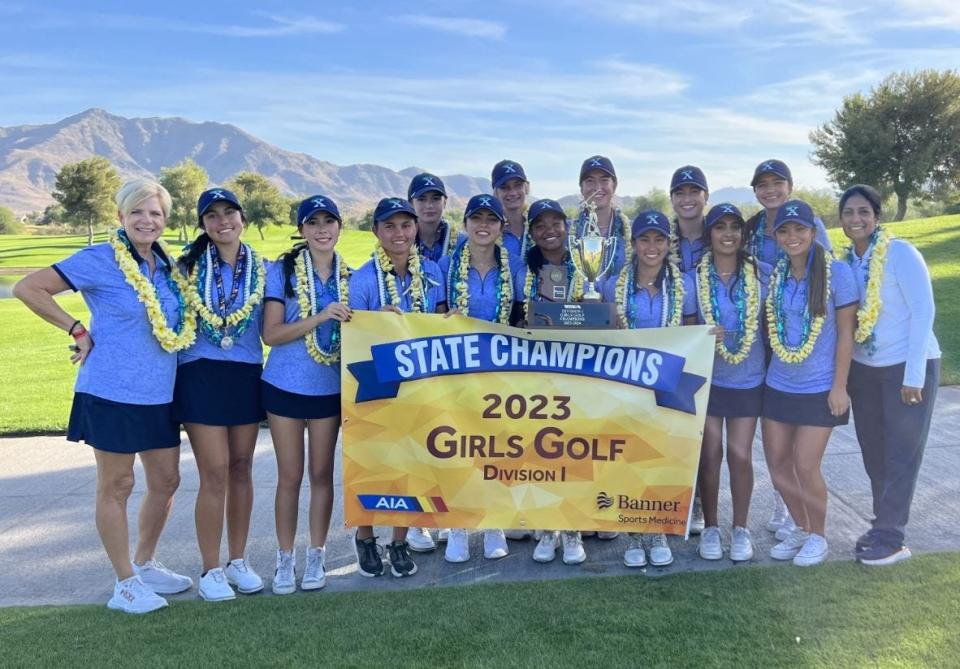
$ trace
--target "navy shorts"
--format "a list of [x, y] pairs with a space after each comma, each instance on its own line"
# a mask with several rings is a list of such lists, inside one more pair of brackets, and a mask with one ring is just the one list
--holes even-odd
[[306, 420], [327, 418], [341, 415], [341, 397], [340, 393], [318, 396], [304, 395], [283, 390], [265, 381], [261, 381], [261, 396], [263, 405], [266, 411], [277, 416]]
[[743, 389], [728, 388], [711, 385], [708, 403], [707, 415], [716, 417], [731, 418], [741, 418], [745, 417], [754, 418], [759, 417], [762, 413], [764, 390], [765, 385], [761, 384], [753, 388]]
[[246, 425], [263, 421], [266, 417], [260, 400], [260, 381], [262, 366], [258, 364], [206, 359], [199, 359], [178, 366], [174, 395], [174, 418], [180, 422], [217, 426]]
[[173, 416], [172, 403], [153, 405], [141, 405], [116, 402], [78, 391], [74, 396], [67, 432], [67, 441], [83, 442], [97, 449], [110, 452], [130, 454], [154, 449], [178, 447], [181, 441], [179, 425]]
[[849, 410], [840, 416], [832, 416], [827, 400], [830, 391], [815, 393], [789, 393], [780, 391], [764, 385], [762, 417], [788, 424], [827, 427], [833, 427], [847, 424], [849, 420]]

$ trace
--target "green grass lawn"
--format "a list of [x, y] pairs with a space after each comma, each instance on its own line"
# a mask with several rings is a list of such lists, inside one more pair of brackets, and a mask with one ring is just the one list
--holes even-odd
[[111, 612], [100, 606], [46, 607], [0, 609], [0, 642], [5, 666], [317, 666], [542, 667], [936, 667], [957, 666], [960, 643], [956, 625], [960, 615], [960, 557], [954, 553], [922, 556], [892, 568], [872, 570], [847, 561], [807, 570], [785, 567], [752, 567], [652, 578], [633, 576], [372, 593], [303, 593], [287, 597], [257, 596], [230, 603], [175, 602], [169, 609], [140, 618]]
[[[74, 372], [69, 362], [66, 347], [69, 342], [65, 335], [41, 321], [16, 300], [0, 299], [0, 320], [4, 325], [0, 339], [0, 368], [4, 373], [4, 383], [0, 385], [0, 435], [51, 432], [63, 432], [68, 416]], [[948, 216], [891, 224], [890, 228], [895, 234], [916, 244], [925, 257], [933, 277], [937, 306], [936, 330], [944, 355], [942, 378], [944, 384], [960, 384], [960, 360], [956, 357], [960, 349], [960, 216]], [[39, 266], [49, 265], [84, 245], [86, 237], [35, 237], [21, 236], [0, 236], [0, 267], [18, 267], [26, 261]], [[369, 232], [345, 230], [339, 247], [346, 259], [355, 267], [365, 262], [372, 247], [373, 237]], [[254, 246], [273, 259], [290, 245], [289, 228], [270, 228], [265, 241], [261, 241], [255, 233], [248, 236]], [[69, 311], [84, 319], [88, 316], [82, 301], [73, 295], [63, 298]], [[844, 245], [842, 231], [836, 229], [829, 232], [838, 251]]]

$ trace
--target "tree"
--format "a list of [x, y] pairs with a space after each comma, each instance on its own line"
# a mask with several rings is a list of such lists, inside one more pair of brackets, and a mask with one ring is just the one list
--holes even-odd
[[172, 206], [169, 218], [169, 223], [177, 228], [179, 241], [183, 242], [187, 241], [189, 225], [197, 223], [196, 216], [196, 205], [200, 194], [206, 187], [209, 181], [208, 173], [190, 158], [187, 158], [180, 163], [171, 167], [165, 167], [161, 169], [160, 183], [165, 187], [170, 194], [172, 201]]
[[236, 193], [243, 207], [247, 222], [256, 226], [261, 239], [264, 239], [263, 227], [267, 225], [284, 225], [290, 222], [290, 206], [287, 200], [280, 192], [277, 187], [262, 175], [251, 172], [240, 172], [235, 175], [223, 185]]
[[915, 73], [900, 73], [889, 76], [866, 96], [859, 93], [846, 97], [832, 120], [810, 134], [815, 163], [823, 167], [840, 190], [858, 182], [874, 185], [885, 195], [893, 193], [897, 199], [897, 220], [903, 220], [909, 198], [925, 196], [960, 177], [960, 75], [954, 71], [925, 70]]
[[0, 234], [20, 234], [24, 231], [23, 224], [12, 210], [5, 206], [0, 205]]
[[635, 198], [628, 214], [624, 212], [628, 219], [631, 220], [639, 213], [643, 211], [652, 210], [660, 211], [670, 217], [672, 216], [672, 212], [670, 196], [662, 189], [654, 187], [646, 194]]
[[792, 191], [791, 198], [799, 199], [809, 204], [817, 216], [819, 216], [827, 228], [836, 227], [839, 223], [839, 210], [838, 212], [839, 199], [836, 194], [827, 189], [819, 189], [815, 190], [811, 189], [797, 188]]
[[45, 226], [52, 225], [61, 225], [65, 220], [65, 212], [63, 206], [57, 202], [56, 202], [47, 206], [39, 217], [37, 223], [39, 225]]
[[85, 224], [87, 231], [87, 243], [92, 246], [94, 225], [104, 224], [115, 218], [117, 209], [113, 198], [121, 185], [120, 177], [107, 159], [98, 156], [90, 159], [64, 165], [56, 177], [55, 190], [52, 195], [63, 206], [65, 222], [78, 227]]

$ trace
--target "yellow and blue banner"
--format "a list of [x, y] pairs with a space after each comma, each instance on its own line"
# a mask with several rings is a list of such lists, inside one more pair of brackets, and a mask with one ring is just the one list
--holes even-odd
[[629, 330], [523, 330], [459, 316], [357, 312], [342, 328], [343, 488], [347, 525], [604, 530], [685, 534], [696, 475], [714, 355], [714, 339], [707, 326]]

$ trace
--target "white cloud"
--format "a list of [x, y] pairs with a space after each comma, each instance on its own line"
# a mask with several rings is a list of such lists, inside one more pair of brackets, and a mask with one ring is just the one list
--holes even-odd
[[441, 17], [429, 15], [404, 15], [396, 17], [397, 21], [407, 24], [458, 35], [470, 37], [500, 40], [505, 36], [507, 29], [504, 24], [487, 20], [452, 17]]
[[954, 0], [896, 0], [896, 5], [903, 9], [906, 16], [901, 19], [887, 19], [887, 25], [905, 27], [916, 27], [939, 28], [950, 30], [960, 30], [960, 4]]

